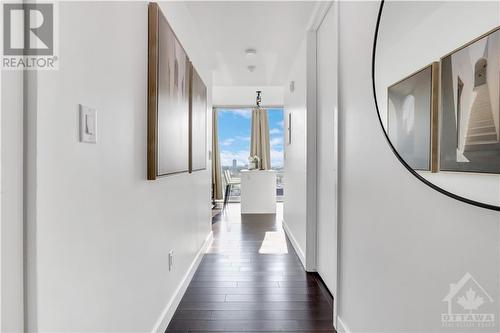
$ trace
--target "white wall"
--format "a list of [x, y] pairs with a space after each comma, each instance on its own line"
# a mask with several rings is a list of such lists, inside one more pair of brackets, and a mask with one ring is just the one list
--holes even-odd
[[282, 106], [284, 102], [283, 96], [284, 90], [282, 86], [213, 86], [213, 105], [218, 106], [253, 106], [256, 102], [256, 91], [261, 90], [262, 92], [262, 106]]
[[292, 92], [287, 84], [284, 95], [285, 128], [288, 127], [289, 114], [291, 114], [291, 145], [285, 139], [284, 187], [286, 192], [284, 199], [284, 227], [306, 269], [311, 271], [316, 269], [316, 155], [316, 32], [307, 32], [295, 58], [289, 77], [289, 82], [294, 81], [294, 88]]
[[21, 332], [23, 328], [23, 73], [19, 71], [1, 71], [1, 142], [2, 146], [1, 153], [1, 199], [0, 256], [0, 281], [1, 285], [0, 294], [0, 332]]
[[339, 316], [351, 332], [419, 332], [442, 331], [440, 317], [447, 309], [442, 300], [449, 290], [449, 284], [456, 282], [469, 271], [497, 302], [500, 298], [499, 262], [500, 214], [471, 206], [449, 198], [429, 188], [416, 179], [401, 165], [390, 150], [379, 124], [373, 99], [371, 83], [371, 57], [373, 38], [379, 2], [341, 2], [340, 6], [339, 123], [341, 130], [339, 139], [340, 199], [339, 235], [340, 239]]
[[[96, 3], [62, 2], [60, 6], [60, 70], [39, 72], [38, 83], [36, 256], [37, 291], [29, 300], [36, 300], [36, 314], [31, 315], [32, 325], [40, 331], [131, 332], [164, 331], [166, 323], [161, 321], [168, 304], [210, 232], [210, 169], [190, 174], [181, 174], [152, 181], [146, 181], [147, 16], [147, 2]], [[160, 4], [180, 40], [211, 92], [210, 70], [203, 61], [202, 45], [184, 3], [174, 2]], [[98, 144], [83, 144], [78, 141], [78, 103], [96, 108], [98, 112]], [[172, 248], [174, 252], [174, 269], [168, 272], [168, 253]]]
[[306, 249], [306, 195], [307, 191], [306, 184], [306, 157], [307, 93], [307, 77], [306, 62], [307, 40], [304, 38], [294, 61], [289, 78], [290, 81], [294, 81], [295, 88], [292, 93], [289, 89], [285, 89], [284, 98], [284, 108], [285, 128], [288, 127], [289, 114], [291, 114], [291, 144], [289, 144], [285, 138], [284, 167], [284, 187], [286, 190], [283, 207], [284, 226], [289, 232], [289, 236], [298, 248], [295, 249], [304, 264]]

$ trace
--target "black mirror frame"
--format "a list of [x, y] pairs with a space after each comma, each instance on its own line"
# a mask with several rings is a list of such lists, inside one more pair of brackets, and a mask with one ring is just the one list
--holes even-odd
[[375, 78], [376, 52], [377, 43], [379, 28], [385, 0], [381, 0], [377, 19], [374, 37], [372, 55], [372, 86], [376, 110], [377, 110], [377, 114], [382, 131], [393, 153], [405, 168], [419, 180], [433, 189], [449, 197], [474, 206], [496, 211], [500, 211], [500, 206], [497, 206], [483, 203], [466, 198], [447, 191], [444, 189], [430, 182], [419, 174], [409, 166], [399, 154], [390, 140], [384, 128], [382, 119], [381, 118], [377, 100]]

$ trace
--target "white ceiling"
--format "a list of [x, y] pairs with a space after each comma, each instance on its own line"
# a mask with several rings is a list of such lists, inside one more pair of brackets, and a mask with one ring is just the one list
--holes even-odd
[[[214, 68], [213, 84], [217, 86], [233, 86], [284, 85], [296, 54], [308, 28], [316, 6], [316, 1], [224, 1], [220, 2], [210, 1], [201, 2], [187, 2], [187, 6], [197, 25], [197, 29], [204, 41], [208, 56], [213, 64]], [[244, 52], [248, 48], [256, 48], [257, 54], [252, 57], [247, 57]], [[254, 72], [249, 72], [247, 68], [250, 64], [256, 66]]]

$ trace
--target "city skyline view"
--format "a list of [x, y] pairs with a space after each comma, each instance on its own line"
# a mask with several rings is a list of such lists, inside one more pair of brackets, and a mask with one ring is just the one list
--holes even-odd
[[[218, 123], [219, 145], [221, 161], [221, 166], [233, 167], [233, 160], [236, 160], [237, 167], [244, 167], [248, 165], [248, 160], [250, 147], [251, 113], [252, 109], [248, 108], [220, 108], [218, 111]], [[270, 136], [271, 167], [279, 169], [283, 167], [283, 152], [284, 136], [283, 132], [284, 124], [283, 108], [269, 108], [268, 112]]]

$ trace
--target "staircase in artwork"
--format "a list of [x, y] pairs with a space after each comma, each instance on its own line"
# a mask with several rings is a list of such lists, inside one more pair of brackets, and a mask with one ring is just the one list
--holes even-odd
[[483, 84], [474, 88], [475, 98], [472, 105], [470, 114], [465, 145], [465, 151], [481, 150], [489, 145], [498, 143], [498, 138], [497, 131], [494, 120], [492, 110], [489, 91], [487, 84]]

